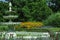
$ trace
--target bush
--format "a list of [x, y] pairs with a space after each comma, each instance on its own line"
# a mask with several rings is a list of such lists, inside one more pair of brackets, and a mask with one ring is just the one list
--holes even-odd
[[7, 26], [0, 26], [0, 31], [8, 31], [9, 29], [9, 27]]
[[58, 27], [60, 27], [60, 13], [55, 13], [57, 14], [53, 14], [48, 17], [49, 18], [44, 21], [45, 25], [53, 26]]
[[43, 23], [41, 22], [23, 22], [19, 25], [21, 26], [14, 27], [17, 29], [22, 28], [29, 28], [27, 29], [32, 28], [42, 27], [43, 25]]

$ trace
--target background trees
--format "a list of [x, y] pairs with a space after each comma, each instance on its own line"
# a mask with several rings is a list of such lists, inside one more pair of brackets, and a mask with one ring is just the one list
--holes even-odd
[[53, 14], [48, 17], [45, 21], [45, 24], [48, 25], [56, 27], [60, 27], [60, 13], [55, 13], [57, 14]]
[[54, 11], [52, 12], [56, 12], [60, 10], [60, 0], [48, 0], [48, 6]]
[[[51, 16], [52, 10], [46, 5], [46, 1], [44, 0], [13, 0], [11, 1], [12, 3], [12, 7], [13, 9], [12, 10], [16, 12], [19, 16], [18, 18], [13, 21], [15, 21], [16, 20], [21, 22], [22, 20], [22, 22], [25, 21], [40, 21], [45, 20], [50, 14]], [[6, 3], [2, 2], [1, 5], [0, 10], [1, 8], [1, 12], [4, 14], [2, 15], [5, 15], [5, 11], [9, 10], [8, 9], [8, 3]], [[8, 1], [10, 0], [6, 0]], [[4, 5], [4, 6], [3, 7], [3, 5]]]
[[[25, 22], [30, 21], [28, 22], [33, 21], [41, 21], [48, 20], [48, 17], [53, 14], [53, 16], [58, 14], [55, 13], [58, 11], [60, 11], [60, 1], [58, 0], [47, 0], [50, 2], [46, 2], [46, 0], [11, 0], [12, 4], [12, 10], [16, 12], [16, 15], [17, 13], [19, 17], [15, 19], [13, 19], [13, 21], [17, 22], [15, 21], [21, 22]], [[4, 20], [3, 15], [6, 15], [6, 10], [7, 12], [9, 5], [8, 7], [8, 2], [0, 2], [0, 6], [1, 4], [0, 9], [1, 14], [0, 15], [1, 15], [0, 19], [1, 17], [0, 21], [3, 21], [1, 20], [5, 21], [5, 18]], [[52, 19], [56, 17], [51, 17]], [[6, 0], [8, 1], [10, 0]], [[48, 5], [47, 6], [47, 4], [48, 4]], [[59, 12], [59, 14], [60, 14], [60, 13]], [[58, 17], [57, 16], [57, 18], [58, 18]], [[59, 18], [60, 18], [60, 17], [59, 16]], [[52, 22], [52, 21], [51, 20], [51, 22]]]
[[51, 15], [52, 11], [46, 4], [46, 1], [44, 0], [13, 0], [12, 3], [13, 3], [13, 7], [16, 7], [12, 10], [16, 10], [19, 15], [20, 15], [18, 19], [18, 20], [22, 21], [20, 20], [27, 21], [41, 21], [46, 19], [47, 17], [47, 16]]

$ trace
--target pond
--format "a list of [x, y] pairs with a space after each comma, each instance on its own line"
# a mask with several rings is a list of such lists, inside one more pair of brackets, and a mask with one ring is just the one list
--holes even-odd
[[[5, 34], [5, 37], [0, 37], [0, 40], [52, 40], [52, 36], [51, 38], [50, 35], [46, 32], [9, 32]], [[57, 39], [60, 40], [60, 34], [59, 32], [58, 36], [55, 36], [59, 38]], [[17, 35], [18, 33], [18, 37]], [[13, 35], [12, 36], [12, 34], [13, 34]], [[1, 36], [1, 35], [0, 34], [0, 36]], [[7, 37], [6, 38], [6, 36], [7, 36]], [[8, 39], [8, 37], [9, 37], [9, 38]]]

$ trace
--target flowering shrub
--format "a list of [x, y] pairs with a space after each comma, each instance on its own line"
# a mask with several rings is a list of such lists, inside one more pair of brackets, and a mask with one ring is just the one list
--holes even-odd
[[19, 27], [17, 27], [15, 28], [20, 28], [20, 27], [25, 28], [31, 28], [42, 27], [43, 25], [43, 23], [41, 22], [22, 22]]

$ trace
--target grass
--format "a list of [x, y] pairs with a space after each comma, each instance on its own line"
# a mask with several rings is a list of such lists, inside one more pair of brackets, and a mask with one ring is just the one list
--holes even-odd
[[49, 31], [47, 30], [56, 32], [60, 31], [60, 28], [31, 28], [29, 29], [25, 28], [21, 28], [18, 30], [15, 31], [23, 31], [34, 32], [46, 32]]
[[60, 31], [60, 28], [50, 28], [48, 29], [55, 32]]
[[[33, 32], [47, 32], [47, 30], [56, 32], [59, 31], [60, 31], [60, 28], [29, 28], [31, 29], [24, 28], [20, 28], [15, 30], [16, 31], [22, 31]], [[8, 31], [9, 30], [8, 26], [4, 26], [6, 27], [2, 26], [4, 27], [0, 26], [0, 31], [3, 31], [1, 30], [6, 31], [7, 30]]]

